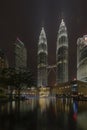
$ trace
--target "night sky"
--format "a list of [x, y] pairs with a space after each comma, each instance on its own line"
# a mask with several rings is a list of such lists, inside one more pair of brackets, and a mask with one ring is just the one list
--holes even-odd
[[[61, 19], [63, 17], [67, 27], [69, 40], [69, 80], [73, 79], [76, 75], [76, 42], [78, 37], [82, 37], [83, 35], [87, 34], [87, 0], [2, 0], [2, 3], [0, 0], [0, 47], [5, 53], [11, 66], [13, 63], [14, 48], [13, 45], [16, 39], [18, 36], [20, 40], [24, 42], [28, 52], [28, 66], [31, 70], [36, 80], [37, 70], [37, 47], [39, 36], [41, 29], [42, 25], [44, 25], [45, 31], [47, 36], [48, 46], [48, 51], [49, 55], [48, 58], [48, 62], [51, 66], [52, 65], [56, 63], [56, 47], [57, 35]], [[53, 72], [50, 75], [49, 80], [49, 84], [51, 85], [55, 83], [55, 73], [54, 75]]]

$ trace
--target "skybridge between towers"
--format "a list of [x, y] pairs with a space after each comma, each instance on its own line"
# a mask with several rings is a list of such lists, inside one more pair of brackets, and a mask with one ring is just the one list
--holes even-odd
[[47, 68], [48, 72], [47, 70], [47, 76], [49, 76], [50, 72], [54, 72], [55, 76], [56, 74], [56, 67], [58, 66], [54, 65], [48, 65]]

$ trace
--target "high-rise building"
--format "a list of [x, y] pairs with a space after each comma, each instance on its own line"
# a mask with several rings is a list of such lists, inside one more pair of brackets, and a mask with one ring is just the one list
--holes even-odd
[[37, 85], [38, 87], [43, 86], [47, 86], [47, 65], [48, 53], [47, 44], [47, 40], [44, 28], [42, 26], [42, 29], [39, 37], [38, 48], [38, 55], [37, 53], [38, 57], [38, 66], [37, 64], [38, 74]]
[[15, 69], [17, 70], [21, 70], [22, 72], [25, 68], [26, 70], [27, 64], [27, 51], [23, 42], [18, 38], [17, 37], [15, 44]]
[[56, 69], [57, 73], [56, 71], [57, 75], [56, 80], [57, 84], [60, 83], [67, 82], [68, 80], [68, 39], [67, 30], [64, 20], [62, 19], [59, 29], [58, 34], [57, 42], [56, 57], [57, 71]]
[[78, 38], [77, 43], [77, 80], [86, 81], [87, 83], [87, 35], [85, 35], [81, 38]]

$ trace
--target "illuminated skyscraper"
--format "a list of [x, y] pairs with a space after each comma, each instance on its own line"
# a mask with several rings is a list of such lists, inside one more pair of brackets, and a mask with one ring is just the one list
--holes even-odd
[[37, 85], [38, 87], [43, 86], [47, 86], [47, 63], [48, 55], [47, 44], [47, 40], [44, 28], [42, 26], [42, 29], [39, 37], [38, 48], [38, 67], [37, 65], [38, 73]]
[[77, 43], [77, 80], [86, 81], [87, 83], [87, 35], [85, 35], [81, 38], [78, 38]]
[[57, 84], [60, 83], [67, 82], [68, 80], [68, 41], [67, 30], [64, 20], [62, 19], [59, 29], [58, 33], [57, 44], [56, 56], [57, 68], [57, 78], [56, 76], [57, 80]]
[[27, 65], [27, 51], [23, 42], [18, 38], [17, 37], [15, 44], [15, 69], [17, 70], [21, 70], [21, 71], [25, 69], [26, 69]]

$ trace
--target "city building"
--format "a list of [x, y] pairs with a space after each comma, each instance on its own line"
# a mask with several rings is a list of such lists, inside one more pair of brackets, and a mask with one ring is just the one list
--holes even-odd
[[21, 70], [22, 72], [25, 68], [26, 70], [27, 64], [27, 51], [23, 42], [18, 38], [17, 37], [15, 44], [15, 69], [17, 70]]
[[84, 35], [82, 38], [78, 38], [77, 43], [77, 80], [79, 80], [87, 82], [87, 35]]
[[82, 96], [87, 97], [87, 82], [80, 81], [76, 80], [71, 80], [73, 81], [64, 82], [66, 83], [61, 83], [56, 86], [51, 87], [51, 89], [52, 95], [56, 95], [58, 97], [66, 96], [67, 97], [73, 97], [77, 96], [80, 97], [78, 96], [84, 97]]
[[0, 51], [0, 69], [7, 68], [8, 68], [9, 64], [8, 66], [8, 63], [7, 59], [3, 51], [1, 49]]
[[68, 39], [67, 30], [64, 20], [62, 19], [59, 29], [58, 34], [57, 41], [56, 56], [56, 61], [57, 67], [56, 71], [57, 75], [56, 74], [57, 85], [59, 83], [63, 83], [68, 81]]
[[37, 53], [38, 57], [38, 63], [37, 67], [38, 71], [38, 76], [37, 79], [38, 77], [37, 81], [37, 85], [38, 87], [43, 86], [47, 86], [47, 67], [48, 53], [47, 44], [47, 40], [44, 28], [42, 26], [42, 29], [39, 37], [38, 48], [38, 55]]

